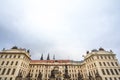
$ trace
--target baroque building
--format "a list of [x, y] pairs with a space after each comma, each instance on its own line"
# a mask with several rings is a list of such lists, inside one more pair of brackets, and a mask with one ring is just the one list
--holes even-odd
[[52, 61], [51, 59], [50, 61], [49, 53], [46, 61], [43, 58], [43, 53], [42, 55], [40, 59], [41, 60], [32, 60], [30, 55], [30, 51], [25, 49], [19, 48], [15, 46], [10, 49], [4, 49], [1, 51], [0, 52], [0, 80], [120, 80], [120, 65], [116, 57], [116, 54], [111, 51], [107, 51], [102, 48], [99, 48], [99, 50], [93, 49], [95, 50], [89, 51], [88, 50], [84, 56], [84, 60], [80, 61], [66, 60], [55, 60], [55, 56]]

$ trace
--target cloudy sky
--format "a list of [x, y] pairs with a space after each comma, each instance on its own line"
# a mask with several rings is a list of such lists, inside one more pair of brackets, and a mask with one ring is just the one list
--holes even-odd
[[0, 49], [4, 48], [4, 47], [8, 49], [15, 45], [19, 47], [25, 48], [31, 50], [32, 59], [39, 59], [42, 53], [44, 54], [44, 59], [46, 59], [48, 53], [49, 53], [51, 58], [55, 53], [56, 59], [66, 59], [79, 60], [83, 60], [82, 55], [86, 53], [87, 50], [98, 49], [99, 47], [103, 47], [104, 49], [109, 51], [110, 49], [114, 50], [112, 51], [117, 54], [117, 58], [118, 58], [120, 62], [120, 4], [120, 0], [0, 0]]

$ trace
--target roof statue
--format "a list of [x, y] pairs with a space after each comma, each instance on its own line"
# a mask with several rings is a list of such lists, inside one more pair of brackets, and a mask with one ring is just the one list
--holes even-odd
[[18, 47], [16, 46], [14, 46], [10, 49], [18, 49]]
[[101, 47], [100, 46], [99, 51], [103, 51], [105, 50]]

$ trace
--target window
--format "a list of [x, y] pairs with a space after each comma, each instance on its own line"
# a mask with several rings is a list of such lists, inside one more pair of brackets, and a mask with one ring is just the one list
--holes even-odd
[[108, 66], [110, 66], [109, 62], [107, 62]]
[[9, 79], [12, 80], [12, 77]]
[[3, 76], [6, 70], [5, 67], [2, 72], [2, 74]]
[[105, 57], [104, 55], [105, 59], [107, 59], [106, 55]]
[[11, 55], [8, 57], [11, 58], [13, 56]]
[[106, 78], [105, 76], [105, 80], [109, 80]]
[[116, 76], [115, 78], [114, 76], [114, 80], [117, 80]]
[[7, 80], [7, 77], [5, 77], [5, 80]]
[[114, 66], [113, 62], [111, 62], [112, 66]]
[[120, 69], [118, 69], [119, 71], [120, 73]]
[[15, 65], [19, 64], [18, 63], [18, 61], [17, 61]]
[[105, 75], [105, 72], [103, 68], [102, 71], [103, 75]]
[[20, 55], [17, 57], [20, 58]]
[[105, 62], [103, 62], [104, 66], [106, 66]]
[[4, 61], [3, 61], [1, 65], [4, 65]]
[[109, 71], [110, 70], [106, 69], [107, 74], [110, 75]]
[[10, 64], [9, 63], [9, 61], [7, 61], [6, 65]]
[[117, 70], [118, 69], [114, 69], [117, 75], [119, 75], [119, 74]]
[[13, 69], [12, 74], [13, 76], [15, 72], [15, 69]]
[[110, 79], [111, 80], [112, 80], [111, 76]]
[[101, 62], [99, 62], [100, 66], [102, 66]]
[[110, 59], [111, 59], [109, 55], [108, 57]]
[[7, 73], [5, 74], [8, 75], [9, 75], [11, 69], [8, 69]]
[[7, 58], [7, 55], [4, 57]]
[[116, 66], [118, 66], [118, 64], [119, 63], [115, 62]]
[[101, 59], [103, 59], [103, 56], [101, 56]]
[[4, 55], [1, 55], [1, 59], [3, 56]]
[[13, 65], [13, 61], [12, 60], [11, 65]]
[[114, 73], [112, 69], [110, 69], [110, 70], [112, 74], [113, 76], [114, 74]]
[[96, 66], [96, 64], [94, 63], [95, 68]]
[[14, 55], [14, 58], [16, 58], [16, 55]]
[[99, 56], [97, 56], [97, 59], [99, 59]]

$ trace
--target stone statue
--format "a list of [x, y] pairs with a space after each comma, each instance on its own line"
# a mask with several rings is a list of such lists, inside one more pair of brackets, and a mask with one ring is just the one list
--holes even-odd
[[55, 78], [55, 73], [53, 69], [51, 72], [51, 74], [50, 78]]
[[27, 52], [30, 53], [30, 50], [28, 48]]

